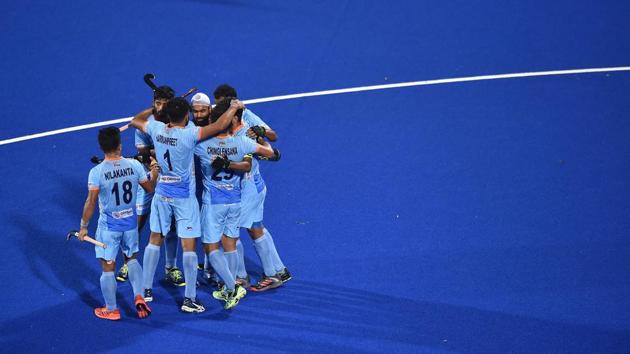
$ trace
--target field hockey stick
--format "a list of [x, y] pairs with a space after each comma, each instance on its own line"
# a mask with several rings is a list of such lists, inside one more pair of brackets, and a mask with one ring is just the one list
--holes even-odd
[[[149, 73], [150, 74], [145, 74], [144, 79], [145, 83], [154, 91], [159, 90], [153, 81], [156, 77], [154, 75]], [[181, 94], [182, 99], [187, 97], [198, 90], [198, 88], [194, 87], [192, 87], [192, 88], [182, 95]], [[130, 125], [128, 124], [122, 125], [124, 126], [119, 127], [119, 132], [123, 132], [128, 129]]]
[[[93, 244], [104, 249], [107, 248], [107, 245], [88, 236], [84, 236], [83, 240]], [[67, 241], [71, 239], [73, 237], [77, 237], [75, 238], [79, 239], [79, 231], [75, 230], [71, 230], [66, 236]]]

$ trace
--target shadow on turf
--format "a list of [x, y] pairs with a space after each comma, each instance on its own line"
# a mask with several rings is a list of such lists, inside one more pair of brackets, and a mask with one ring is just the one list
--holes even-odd
[[[293, 280], [282, 288], [264, 294], [249, 294], [241, 305], [231, 313], [210, 307], [208, 313], [194, 316], [172, 312], [163, 305], [157, 305], [150, 319], [140, 320], [126, 316], [119, 324], [95, 319], [84, 305], [69, 302], [38, 311], [3, 323], [0, 328], [3, 334], [2, 344], [5, 349], [12, 352], [55, 351], [68, 352], [89, 350], [93, 352], [110, 351], [117, 348], [129, 348], [147, 331], [158, 330], [167, 331], [179, 341], [192, 337], [197, 346], [210, 345], [220, 349], [223, 344], [228, 348], [258, 350], [262, 340], [273, 335], [273, 340], [265, 340], [265, 350], [326, 352], [333, 351], [383, 351], [398, 348], [433, 349], [467, 353], [544, 352], [591, 353], [596, 352], [626, 352], [630, 346], [630, 333], [589, 326], [550, 321], [454, 305], [409, 300], [401, 297], [312, 282]], [[88, 330], [92, 333], [106, 333], [111, 330], [124, 331], [125, 335], [106, 341], [84, 335]], [[322, 336], [336, 340], [322, 342]], [[236, 337], [235, 328], [240, 329], [240, 336]], [[209, 320], [220, 320], [225, 326]]]

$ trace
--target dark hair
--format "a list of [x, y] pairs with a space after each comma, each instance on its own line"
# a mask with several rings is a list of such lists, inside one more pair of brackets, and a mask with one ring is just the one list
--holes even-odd
[[[231, 101], [235, 98], [231, 97], [227, 97], [222, 101], [221, 101], [215, 105], [210, 114], [210, 121], [213, 123], [217, 121], [230, 107]], [[236, 115], [239, 119], [239, 121], [242, 117], [243, 110], [239, 109], [238, 111], [237, 109]]]
[[235, 89], [229, 85], [227, 84], [222, 84], [217, 87], [213, 93], [215, 100], [217, 100], [222, 97], [224, 98], [231, 97], [236, 98], [238, 97]]
[[98, 139], [99, 144], [104, 153], [110, 153], [115, 151], [120, 146], [121, 142], [120, 133], [119, 128], [113, 127], [106, 127], [108, 128], [103, 128], [99, 130]]
[[154, 100], [160, 99], [164, 99], [169, 100], [175, 97], [175, 92], [171, 87], [164, 85], [159, 87], [154, 92]]
[[190, 106], [185, 98], [177, 97], [170, 100], [165, 106], [163, 110], [169, 119], [170, 122], [174, 123], [178, 123], [184, 120], [187, 116], [190, 110]]

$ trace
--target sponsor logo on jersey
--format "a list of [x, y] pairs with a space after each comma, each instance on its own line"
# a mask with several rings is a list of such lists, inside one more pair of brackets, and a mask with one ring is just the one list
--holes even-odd
[[177, 183], [181, 182], [181, 177], [179, 176], [160, 176], [159, 178], [159, 182], [164, 183]]
[[132, 208], [128, 208], [123, 210], [117, 211], [112, 212], [112, 217], [116, 219], [121, 219], [133, 216], [133, 210]]

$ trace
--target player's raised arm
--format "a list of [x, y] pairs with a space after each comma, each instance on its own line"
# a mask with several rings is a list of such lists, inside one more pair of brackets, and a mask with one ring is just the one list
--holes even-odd
[[[232, 121], [238, 110], [244, 108], [244, 104], [240, 101], [236, 99], [233, 99], [230, 104], [230, 107], [215, 121], [208, 125], [201, 128], [200, 133], [199, 140], [204, 140], [224, 131], [229, 127]], [[211, 115], [212, 118], [212, 112]]]
[[131, 126], [137, 129], [144, 131], [144, 127], [148, 119], [151, 115], [153, 110], [153, 108], [149, 108], [147, 109], [142, 111], [135, 115], [134, 117], [129, 124]]

